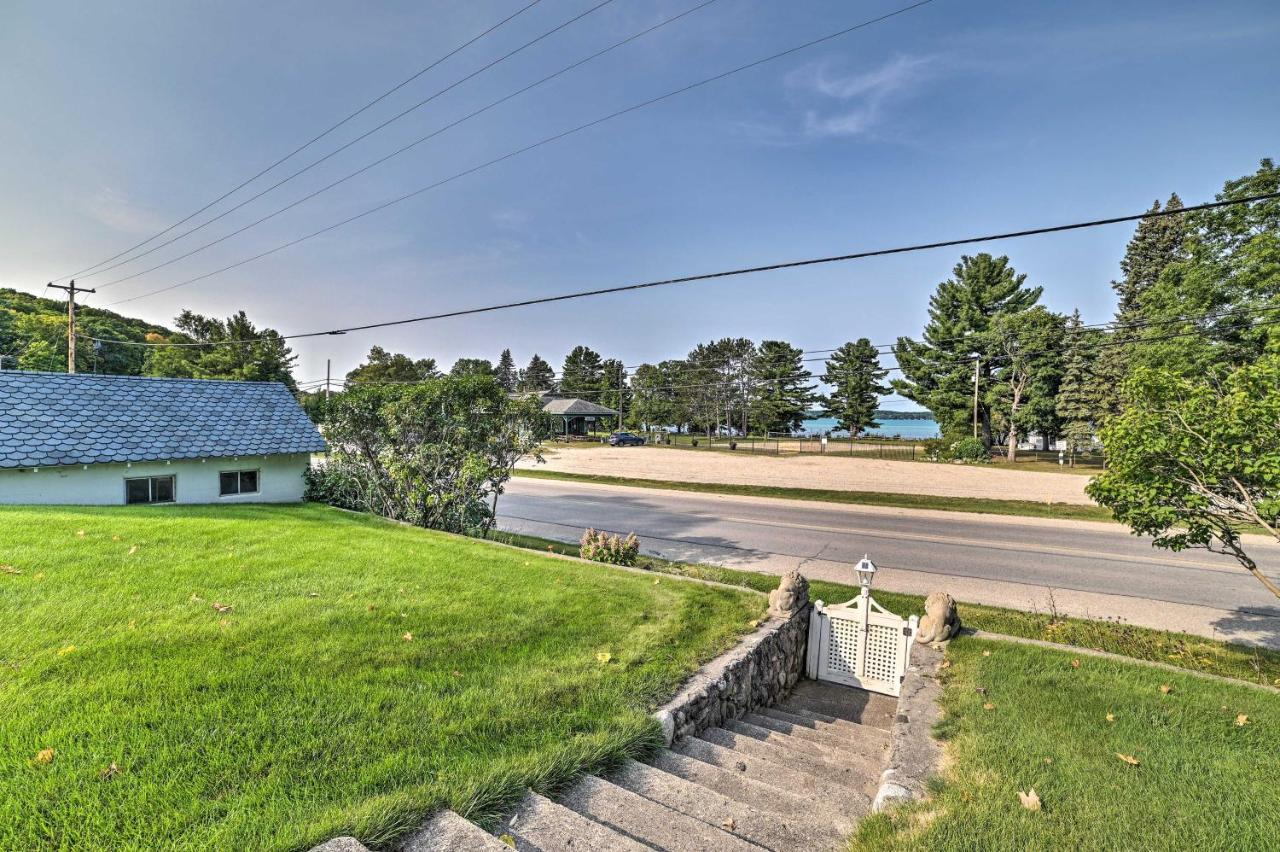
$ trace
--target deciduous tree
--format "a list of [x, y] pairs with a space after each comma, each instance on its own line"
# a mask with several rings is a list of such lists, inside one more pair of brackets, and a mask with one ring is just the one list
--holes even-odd
[[440, 377], [435, 359], [429, 358], [414, 360], [405, 354], [389, 352], [380, 346], [374, 344], [364, 362], [346, 374], [346, 381], [352, 384], [381, 382], [407, 383]]

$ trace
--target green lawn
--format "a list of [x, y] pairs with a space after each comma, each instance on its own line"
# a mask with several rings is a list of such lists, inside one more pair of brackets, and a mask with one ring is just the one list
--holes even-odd
[[550, 790], [576, 775], [653, 747], [657, 730], [648, 715], [698, 664], [731, 645], [765, 609], [760, 596], [560, 560], [318, 507], [0, 508], [0, 645], [0, 849], [302, 849], [342, 832], [385, 844], [442, 804], [482, 821], [514, 802], [526, 786]]
[[[869, 818], [862, 823], [850, 850], [1104, 850], [1274, 850], [1280, 847], [1280, 700], [1273, 694], [1136, 665], [1011, 644], [963, 638], [951, 644], [944, 676], [944, 718], [936, 732], [948, 743], [948, 763], [930, 800]], [[1036, 813], [1022, 807], [1017, 794], [1033, 789], [1041, 799], [1042, 809]], [[1137, 759], [1138, 765], [1127, 763], [1118, 754]]]
[[[984, 631], [1096, 649], [1153, 662], [1280, 687], [1280, 652], [1114, 622], [1052, 616], [1048, 613], [1032, 613], [992, 606], [960, 602], [957, 607], [963, 624]], [[776, 575], [703, 564], [680, 563], [644, 555], [640, 563], [654, 571], [710, 580], [766, 592], [776, 588], [779, 580]], [[494, 534], [499, 540], [522, 547], [578, 555], [578, 546], [539, 537], [500, 532]], [[876, 590], [876, 600], [899, 615], [923, 614], [923, 597]], [[831, 603], [849, 600], [860, 592], [854, 586], [813, 579], [810, 583], [811, 597]]]
[[1097, 506], [981, 498], [963, 498], [881, 492], [674, 481], [575, 473], [537, 469], [519, 469], [514, 474], [522, 477], [563, 480], [682, 491], [791, 499], [880, 506], [989, 514], [1101, 521], [1114, 521], [1110, 510]]

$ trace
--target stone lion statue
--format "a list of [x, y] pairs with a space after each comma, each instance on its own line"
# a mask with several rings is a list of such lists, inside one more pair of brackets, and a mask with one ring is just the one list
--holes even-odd
[[919, 623], [917, 641], [937, 646], [958, 634], [961, 625], [954, 599], [944, 591], [929, 594], [925, 602], [925, 614]]
[[809, 603], [809, 585], [807, 579], [797, 571], [793, 570], [784, 575], [778, 587], [769, 594], [769, 611], [771, 615], [787, 617], [797, 612]]

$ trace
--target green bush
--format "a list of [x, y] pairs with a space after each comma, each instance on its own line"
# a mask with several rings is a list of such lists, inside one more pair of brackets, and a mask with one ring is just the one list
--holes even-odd
[[988, 448], [981, 440], [973, 437], [965, 437], [953, 443], [950, 452], [951, 458], [969, 462], [985, 462], [990, 460], [990, 454]]
[[614, 535], [588, 528], [584, 533], [581, 540], [580, 554], [582, 558], [609, 564], [627, 566], [635, 566], [639, 551], [639, 539], [632, 533], [626, 536]]

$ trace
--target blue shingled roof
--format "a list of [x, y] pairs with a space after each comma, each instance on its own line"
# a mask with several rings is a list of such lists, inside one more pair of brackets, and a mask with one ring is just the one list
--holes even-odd
[[284, 384], [277, 383], [0, 371], [0, 468], [319, 452], [327, 448], [321, 436]]

